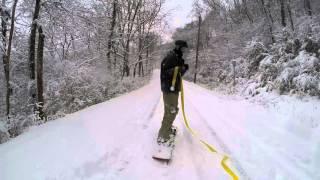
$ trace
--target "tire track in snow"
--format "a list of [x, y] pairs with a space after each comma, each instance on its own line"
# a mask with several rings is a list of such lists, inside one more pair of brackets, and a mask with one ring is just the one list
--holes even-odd
[[[143, 146], [146, 146], [145, 142], [142, 146], [132, 146], [135, 148], [134, 150], [129, 146], [125, 144], [111, 151], [105, 152], [105, 154], [98, 158], [84, 163], [81, 166], [74, 170], [74, 176], [78, 178], [82, 177], [86, 177], [90, 179], [94, 177], [100, 173], [105, 177], [114, 178], [120, 178], [125, 175], [125, 171], [133, 164], [135, 164], [137, 158], [140, 159], [136, 152], [143, 152]], [[160, 102], [160, 97], [158, 94], [156, 97], [152, 97], [152, 99], [156, 99], [149, 102], [154, 104], [150, 107], [151, 106], [146, 106], [140, 105], [147, 108], [143, 108], [143, 116], [141, 116], [141, 120], [143, 120], [141, 124], [139, 122], [138, 127], [142, 124], [142, 130], [138, 131], [133, 131], [132, 137], [140, 137], [139, 134], [144, 132], [144, 131], [148, 126]], [[145, 103], [142, 100], [141, 103]], [[110, 170], [104, 170], [108, 168]]]
[[148, 127], [152, 119], [157, 108], [161, 101], [161, 94], [160, 94], [157, 99], [158, 100], [154, 102], [156, 103], [154, 103], [150, 113], [145, 117], [147, 117], [144, 122], [143, 125], [143, 129], [149, 128]]
[[[311, 179], [312, 179], [312, 177], [311, 172], [307, 171], [306, 170], [305, 168], [301, 168], [301, 166], [294, 163], [296, 166], [289, 166], [286, 164], [292, 160], [292, 159], [285, 154], [281, 152], [280, 153], [267, 145], [264, 144], [260, 142], [260, 140], [252, 135], [245, 131], [246, 136], [250, 138], [254, 143], [256, 149], [259, 149], [260, 154], [262, 154], [265, 156], [270, 157], [267, 159], [271, 159], [274, 162], [286, 172], [286, 174], [294, 174], [296, 177], [298, 174], [299, 179], [307, 177]], [[241, 131], [233, 124], [229, 122], [227, 118], [226, 118], [222, 115], [223, 111], [215, 111], [218, 113], [214, 115], [220, 117], [218, 118], [224, 121], [214, 121], [217, 122], [225, 122], [219, 124], [227, 128], [232, 129], [232, 132], [238, 132], [234, 134], [243, 134], [243, 131]], [[195, 89], [192, 85], [188, 85], [188, 88], [195, 92], [200, 90]], [[201, 93], [205, 93], [209, 96], [213, 96], [215, 95], [205, 91], [201, 91]], [[204, 118], [201, 118], [204, 123], [205, 121], [209, 128], [210, 127], [211, 127]], [[301, 169], [305, 171], [301, 174]], [[228, 111], [228, 113], [233, 113], [232, 111]], [[199, 110], [197, 114], [201, 114]], [[227, 148], [225, 152], [229, 152]], [[193, 107], [195, 106], [191, 103]], [[281, 155], [276, 155], [279, 154]]]
[[[256, 148], [260, 149], [259, 152], [265, 156], [266, 156], [273, 160], [281, 169], [285, 171], [287, 175], [292, 175], [290, 174], [300, 177], [297, 179], [305, 179], [307, 176], [309, 180], [313, 179], [311, 174], [299, 165], [291, 161], [293, 160], [288, 155], [278, 151], [275, 149], [266, 144], [258, 138], [251, 134], [247, 132], [245, 132], [249, 138], [249, 135], [252, 141], [253, 141]], [[220, 119], [224, 119], [223, 123], [224, 122], [225, 122], [227, 127], [230, 127], [233, 131], [234, 132], [240, 132], [239, 129], [227, 120], [220, 115], [222, 114], [219, 114]], [[282, 173], [279, 175], [281, 176], [284, 174]], [[292, 163], [288, 163], [290, 162], [292, 162]], [[294, 166], [291, 165], [295, 164], [294, 165]]]
[[196, 152], [194, 147], [194, 143], [193, 139], [191, 135], [181, 122], [177, 118], [182, 118], [181, 115], [181, 114], [178, 115], [176, 119], [175, 121], [179, 121], [180, 127], [184, 127], [179, 129], [183, 129], [182, 135], [184, 138], [185, 144], [187, 144], [188, 148], [183, 148], [186, 149], [187, 149], [188, 154], [190, 154], [192, 164], [194, 168], [195, 174], [196, 172], [197, 179], [201, 180], [204, 179], [203, 177], [200, 169], [199, 166], [196, 165], [196, 160], [195, 156], [192, 155], [196, 154]]
[[205, 126], [209, 131], [210, 133], [214, 138], [218, 144], [219, 146], [223, 151], [224, 152], [228, 154], [233, 162], [237, 170], [242, 176], [242, 178], [244, 178], [248, 180], [250, 180], [250, 179], [244, 168], [242, 166], [240, 162], [233, 156], [231, 155], [233, 154], [229, 147], [227, 146], [213, 128], [209, 125], [205, 119], [193, 104], [194, 103], [190, 103], [192, 102], [186, 99], [188, 102], [188, 106], [191, 106], [190, 110], [191, 109], [196, 113], [199, 118], [198, 119], [202, 121], [200, 122], [203, 122]]

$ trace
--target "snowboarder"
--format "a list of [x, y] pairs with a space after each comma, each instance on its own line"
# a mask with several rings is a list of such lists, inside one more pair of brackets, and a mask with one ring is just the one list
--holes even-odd
[[[160, 144], [165, 144], [169, 141], [171, 137], [175, 135], [175, 130], [172, 126], [173, 122], [174, 121], [179, 109], [178, 106], [178, 99], [181, 86], [180, 81], [182, 77], [189, 68], [188, 64], [185, 64], [184, 60], [182, 57], [184, 53], [188, 47], [187, 42], [182, 40], [176, 40], [175, 43], [175, 48], [168, 53], [161, 63], [161, 70], [160, 75], [161, 85], [161, 89], [163, 93], [164, 109], [164, 114], [161, 127], [158, 134], [157, 143]], [[174, 75], [174, 70], [178, 71], [177, 76]], [[177, 80], [173, 81], [173, 80], [174, 76]], [[175, 82], [174, 85], [171, 82]]]

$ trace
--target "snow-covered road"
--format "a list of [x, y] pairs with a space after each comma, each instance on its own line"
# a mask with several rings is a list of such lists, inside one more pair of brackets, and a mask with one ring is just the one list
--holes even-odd
[[[20, 136], [0, 146], [0, 180], [76, 180], [80, 179], [99, 180], [150, 180], [176, 180], [180, 179], [197, 180], [226, 180], [230, 178], [220, 166], [221, 156], [208, 153], [189, 133], [183, 125], [181, 110], [174, 124], [178, 127], [178, 134], [176, 140], [176, 146], [172, 163], [168, 165], [154, 161], [151, 157], [157, 133], [160, 126], [163, 114], [163, 103], [159, 84], [159, 71], [155, 71], [153, 79], [147, 86], [109, 101], [90, 107], [60, 119], [31, 129]], [[320, 167], [320, 135], [319, 131], [320, 107], [320, 101], [312, 99], [304, 101], [288, 97], [278, 97], [272, 106], [262, 105], [256, 102], [252, 103], [240, 97], [221, 95], [185, 81], [186, 112], [191, 126], [200, 136], [219, 150], [231, 156], [232, 161], [229, 163], [234, 171], [243, 179], [264, 180], [315, 180], [320, 179], [320, 175], [316, 167]]]

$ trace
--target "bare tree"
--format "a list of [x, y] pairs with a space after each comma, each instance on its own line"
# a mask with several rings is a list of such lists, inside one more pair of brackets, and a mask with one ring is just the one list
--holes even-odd
[[286, 27], [287, 23], [286, 25], [286, 21], [285, 6], [285, 0], [278, 0], [280, 1], [280, 5], [281, 17], [281, 23], [283, 27]]
[[194, 79], [194, 83], [196, 83], [197, 79], [197, 74], [198, 64], [199, 54], [200, 38], [201, 27], [202, 19], [201, 15], [199, 13], [198, 24], [198, 30], [196, 50], [196, 57], [195, 70]]
[[2, 50], [3, 54], [2, 56], [6, 82], [6, 115], [9, 116], [10, 110], [10, 75], [9, 77], [10, 73], [9, 62], [7, 56], [7, 48], [6, 50], [7, 42], [7, 25], [9, 17], [9, 13], [6, 10], [6, 0], [2, 0], [1, 9], [1, 26], [2, 44]]
[[110, 30], [109, 34], [110, 32], [108, 39], [107, 56], [108, 70], [111, 70], [111, 51], [114, 45], [114, 39], [113, 41], [114, 35], [114, 33], [116, 24], [117, 14], [118, 4], [118, 0], [113, 0], [112, 13], [111, 22], [109, 32]]
[[[11, 23], [9, 35], [8, 46], [6, 48], [7, 24], [9, 18], [9, 14], [3, 9], [1, 9], [2, 21], [2, 33], [4, 53], [3, 54], [3, 60], [4, 68], [6, 83], [6, 114], [9, 119], [10, 111], [10, 98], [12, 91], [12, 89], [10, 85], [10, 62], [12, 46], [15, 24], [15, 16], [16, 8], [18, 0], [14, 0], [12, 8], [11, 19]], [[6, 0], [2, 0], [2, 7], [4, 8], [6, 4]]]
[[45, 35], [44, 37], [43, 31], [41, 26], [39, 26], [38, 31], [39, 32], [38, 39], [37, 58], [37, 64], [36, 68], [37, 74], [37, 109], [39, 113], [39, 117], [42, 119], [46, 118], [43, 110], [44, 103], [43, 88], [43, 54]]
[[291, 2], [291, 0], [287, 0], [287, 8], [288, 16], [289, 18], [292, 31], [294, 31], [295, 30], [294, 25], [292, 14], [291, 4], [290, 6]]
[[306, 11], [309, 16], [312, 16], [312, 11], [311, 4], [310, 0], [304, 0], [304, 7]]
[[[139, 76], [144, 76], [144, 69], [143, 62], [146, 62], [146, 66], [147, 66], [147, 62], [150, 54], [150, 46], [151, 46], [156, 42], [154, 42], [157, 38], [156, 36], [152, 36], [151, 33], [152, 28], [156, 25], [156, 23], [161, 21], [161, 18], [157, 19], [157, 18], [162, 7], [162, 0], [158, 1], [149, 1], [143, 0], [142, 4], [144, 5], [140, 10], [138, 14], [137, 22], [138, 36], [138, 61], [134, 62], [134, 75], [135, 73], [136, 67], [138, 67], [138, 72]], [[143, 55], [145, 55], [145, 59], [143, 59]]]
[[247, 0], [243, 0], [244, 14], [245, 12], [246, 16], [250, 22], [251, 23], [253, 23], [253, 20], [248, 9], [247, 4]]
[[269, 30], [270, 36], [270, 38], [273, 44], [275, 41], [275, 39], [273, 33], [273, 23], [274, 21], [269, 8], [270, 6], [270, 4], [265, 4], [265, 0], [260, 0], [261, 4], [261, 6], [265, 15]]
[[123, 44], [124, 44], [124, 50], [123, 63], [122, 78], [124, 75], [129, 76], [130, 74], [129, 59], [130, 47], [130, 43], [132, 39], [133, 35], [133, 29], [135, 20], [138, 12], [141, 7], [141, 2], [142, 0], [137, 1], [139, 2], [129, 0], [127, 6], [128, 4], [127, 13], [128, 13], [127, 18], [127, 22], [125, 22], [125, 26], [126, 32], [125, 30], [126, 38]]
[[31, 102], [33, 106], [33, 110], [35, 111], [37, 109], [36, 104], [36, 93], [35, 80], [36, 82], [35, 75], [35, 60], [36, 42], [36, 36], [38, 24], [39, 14], [40, 12], [41, 0], [36, 0], [35, 8], [34, 10], [32, 23], [31, 28], [30, 38], [29, 45], [29, 64], [30, 82], [29, 89], [31, 97]]

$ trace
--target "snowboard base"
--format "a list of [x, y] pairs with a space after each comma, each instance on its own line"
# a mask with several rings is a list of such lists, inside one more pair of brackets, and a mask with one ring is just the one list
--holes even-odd
[[160, 162], [168, 164], [171, 162], [171, 159], [166, 159], [153, 156], [152, 157], [153, 159]]
[[153, 159], [165, 161], [169, 161], [172, 157], [173, 148], [174, 148], [173, 146], [169, 147], [169, 146], [162, 145], [158, 145], [158, 146], [152, 157]]
[[173, 127], [173, 133], [171, 134], [172, 138], [170, 141], [164, 144], [157, 144], [157, 146], [154, 153], [153, 154], [152, 158], [158, 161], [167, 163], [168, 164], [172, 158], [174, 148], [175, 144], [175, 140], [177, 128], [175, 127]]

